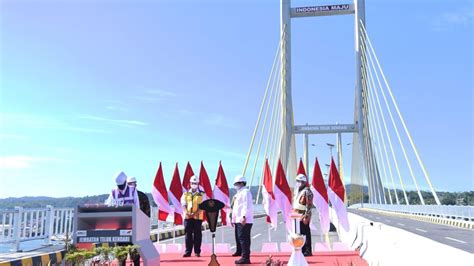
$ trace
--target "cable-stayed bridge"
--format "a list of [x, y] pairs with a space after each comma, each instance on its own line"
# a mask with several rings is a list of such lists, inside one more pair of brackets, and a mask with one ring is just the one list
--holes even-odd
[[[377, 36], [371, 36], [365, 22], [365, 0], [356, 0], [352, 3], [319, 6], [293, 7], [290, 0], [280, 0], [280, 35], [277, 42], [275, 55], [242, 172], [250, 181], [250, 185], [261, 185], [263, 162], [268, 159], [274, 173], [280, 159], [291, 185], [296, 174], [297, 156], [296, 137], [303, 137], [303, 160], [307, 170], [311, 167], [308, 152], [308, 139], [309, 135], [333, 134], [337, 140], [336, 151], [339, 171], [343, 182], [346, 172], [350, 174], [350, 182], [345, 182], [350, 189], [345, 199], [348, 206], [351, 228], [347, 233], [338, 228], [336, 215], [331, 215], [335, 229], [329, 237], [333, 250], [337, 248], [333, 242], [341, 244], [338, 248], [360, 251], [361, 256], [371, 264], [390, 265], [392, 261], [396, 264], [420, 265], [419, 261], [438, 266], [455, 261], [449, 256], [458, 258], [461, 262], [474, 252], [474, 211], [472, 207], [462, 206], [442, 206], [437, 194], [436, 184], [432, 184], [429, 173], [422, 159], [422, 152], [418, 149], [396, 99], [396, 89], [390, 86], [388, 74], [382, 68], [381, 56], [377, 55], [375, 45]], [[293, 19], [311, 18], [316, 19], [321, 16], [340, 16], [354, 16], [354, 61], [356, 77], [354, 84], [354, 113], [342, 123], [320, 124], [316, 121], [308, 121], [304, 124], [294, 124], [292, 91], [299, 88], [292, 88], [291, 32]], [[48, 243], [56, 237], [72, 233], [72, 209], [56, 209], [49, 207], [44, 209], [24, 210], [20, 208], [13, 211], [0, 212], [0, 243], [12, 243], [18, 248], [21, 242], [43, 239]], [[267, 227], [263, 219], [256, 219], [252, 247], [254, 251], [264, 250]], [[353, 134], [351, 171], [344, 171], [344, 157], [342, 153], [342, 134]], [[268, 242], [275, 241], [282, 243], [286, 241], [285, 231], [281, 230], [268, 236]], [[421, 254], [426, 257], [411, 263], [403, 260], [403, 256], [416, 256]], [[322, 240], [315, 247], [316, 252], [326, 241], [321, 233], [315, 233], [314, 240]], [[222, 234], [226, 239], [233, 238], [231, 229], [222, 229]], [[418, 199], [410, 199], [407, 194], [413, 187]], [[182, 243], [183, 237], [164, 241]], [[431, 249], [431, 258], [427, 258], [426, 249]], [[260, 203], [260, 191], [255, 202]], [[282, 251], [283, 246], [279, 245], [277, 250]]]
[[[281, 13], [280, 37], [272, 67], [243, 169], [243, 173], [250, 176], [253, 184], [256, 176], [262, 176], [256, 170], [261, 168], [262, 158], [268, 158], [273, 170], [276, 169], [277, 160], [281, 160], [288, 177], [294, 176], [296, 172], [296, 153], [295, 138], [302, 135], [304, 139], [303, 156], [306, 168], [309, 169], [308, 146], [307, 135], [326, 134], [335, 134], [337, 138], [337, 153], [339, 169], [343, 169], [341, 134], [353, 134], [352, 151], [351, 184], [362, 186], [368, 185], [369, 202], [375, 204], [412, 204], [407, 195], [407, 182], [415, 187], [420, 205], [425, 205], [425, 200], [422, 194], [421, 183], [426, 184], [435, 204], [441, 204], [434, 187], [397, 102], [393, 91], [383, 70], [375, 49], [365, 25], [365, 1], [357, 1], [353, 4], [307, 7], [290, 7], [290, 1], [281, 1]], [[291, 20], [306, 17], [335, 16], [337, 15], [353, 15], [355, 26], [355, 64], [356, 76], [354, 92], [354, 117], [348, 118], [345, 124], [312, 124], [318, 121], [309, 121], [304, 125], [294, 125], [291, 77]], [[359, 202], [356, 190], [348, 199], [353, 203]]]

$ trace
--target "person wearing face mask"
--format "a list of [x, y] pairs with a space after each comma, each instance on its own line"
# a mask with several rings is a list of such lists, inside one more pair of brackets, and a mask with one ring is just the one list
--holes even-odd
[[119, 172], [115, 178], [115, 182], [118, 188], [113, 189], [109, 195], [108, 199], [105, 202], [106, 205], [111, 206], [136, 205], [134, 206], [139, 207], [139, 203], [138, 196], [134, 187], [129, 187], [127, 184], [127, 177], [124, 172]]
[[313, 198], [313, 194], [308, 186], [308, 181], [306, 176], [302, 174], [298, 174], [296, 178], [296, 184], [294, 190], [293, 211], [302, 215], [302, 218], [300, 222], [300, 234], [305, 235], [306, 238], [304, 246], [302, 248], [302, 252], [304, 256], [312, 256], [310, 223]]
[[240, 174], [234, 178], [234, 187], [237, 192], [233, 198], [232, 203], [232, 209], [230, 214], [231, 222], [235, 229], [236, 252], [232, 256], [236, 257], [241, 255], [240, 259], [235, 261], [235, 264], [250, 264], [251, 229], [253, 224], [253, 203], [251, 191], [246, 186], [246, 178]]
[[[138, 195], [134, 186], [129, 186], [127, 183], [127, 177], [124, 172], [120, 172], [116, 175], [115, 180], [117, 188], [112, 190], [110, 194], [108, 199], [106, 200], [105, 204], [109, 206], [114, 207], [126, 205], [134, 205], [139, 209], [139, 202]], [[136, 256], [138, 252], [133, 252], [133, 259], [134, 265], [140, 265], [140, 256]], [[117, 243], [117, 246], [125, 246], [132, 245], [132, 243]], [[119, 266], [125, 266], [125, 260], [119, 262]]]
[[127, 178], [127, 184], [129, 187], [133, 187], [138, 195], [139, 204], [141, 211], [149, 217], [151, 212], [150, 203], [148, 198], [146, 194], [141, 191], [140, 192], [137, 188], [137, 182], [136, 177], [132, 176]]
[[184, 220], [185, 234], [185, 244], [186, 248], [183, 257], [190, 257], [194, 246], [194, 252], [197, 257], [200, 257], [201, 250], [202, 236], [202, 224], [204, 216], [203, 210], [198, 207], [200, 203], [206, 200], [205, 194], [199, 188], [199, 179], [195, 176], [190, 177], [190, 189], [182, 195], [181, 200], [181, 205], [183, 206], [183, 210], [185, 218]]

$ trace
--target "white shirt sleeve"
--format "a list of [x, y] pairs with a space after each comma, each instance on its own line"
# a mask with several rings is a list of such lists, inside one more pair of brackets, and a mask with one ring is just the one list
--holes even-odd
[[137, 207], [138, 210], [140, 208], [140, 204], [138, 194], [138, 192], [136, 188], [134, 188], [134, 192], [133, 194], [135, 206]]
[[112, 192], [109, 194], [109, 196], [105, 201], [104, 203], [108, 206], [113, 206], [114, 204], [114, 198]]
[[248, 205], [248, 194], [247, 192], [243, 193], [241, 192], [240, 202], [242, 209], [241, 211], [242, 215], [241, 219], [243, 219], [243, 216], [248, 217], [247, 215]]
[[253, 208], [253, 202], [252, 195], [249, 188], [246, 194], [246, 202], [245, 206], [246, 206], [245, 214], [247, 221], [253, 221], [253, 212], [252, 214]]

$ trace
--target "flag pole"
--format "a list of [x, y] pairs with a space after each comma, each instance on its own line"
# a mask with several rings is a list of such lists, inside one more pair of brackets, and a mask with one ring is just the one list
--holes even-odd
[[[331, 249], [331, 245], [330, 240], [327, 232], [325, 236], [326, 237], [326, 241], [328, 245], [329, 246], [327, 247]], [[330, 224], [331, 224], [333, 219], [332, 218], [332, 203], [331, 206], [329, 208]], [[329, 206], [329, 201], [328, 204]]]
[[224, 243], [224, 226], [221, 221], [221, 243]]
[[174, 222], [173, 225], [173, 232], [174, 230], [173, 239], [173, 244], [175, 244], [176, 236], [176, 226]]
[[324, 243], [323, 235], [325, 234], [322, 229], [321, 218], [321, 211], [320, 213], [318, 209], [319, 220], [320, 226], [321, 231], [320, 236], [321, 243]]
[[[160, 243], [160, 222], [159, 217], [157, 223], [158, 234], [157, 238], [157, 242]], [[159, 213], [159, 210], [158, 211]]]
[[272, 225], [268, 224], [268, 241], [271, 242], [271, 226]]

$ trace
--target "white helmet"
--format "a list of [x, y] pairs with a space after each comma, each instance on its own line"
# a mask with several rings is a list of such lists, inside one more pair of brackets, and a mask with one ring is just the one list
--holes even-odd
[[242, 182], [246, 183], [246, 178], [242, 175], [239, 175], [235, 176], [234, 180], [234, 184], [239, 183], [237, 182]]
[[296, 177], [296, 181], [307, 182], [307, 177], [303, 174], [298, 174]]
[[125, 183], [127, 181], [127, 177], [125, 173], [122, 171], [118, 173], [115, 178], [115, 181], [117, 185], [121, 185]]
[[197, 177], [194, 175], [190, 177], [190, 183], [199, 183], [199, 181], [198, 177]]
[[136, 182], [137, 182], [137, 180], [135, 176], [131, 176], [127, 178], [127, 183]]

